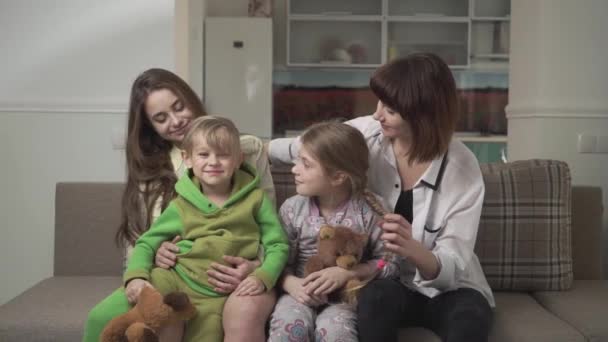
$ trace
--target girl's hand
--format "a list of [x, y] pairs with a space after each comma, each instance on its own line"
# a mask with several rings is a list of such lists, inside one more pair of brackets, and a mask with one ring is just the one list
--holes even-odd
[[141, 279], [134, 279], [130, 281], [129, 281], [126, 287], [125, 291], [128, 301], [132, 304], [136, 303], [138, 299], [142, 289], [147, 286], [152, 287], [153, 287], [148, 281]]
[[302, 304], [306, 305], [310, 307], [315, 307], [320, 306], [328, 302], [327, 295], [309, 295], [304, 289], [303, 283], [304, 279], [293, 276], [291, 276], [288, 282], [283, 285], [284, 290], [290, 295], [297, 301]]
[[178, 234], [171, 242], [166, 241], [162, 243], [156, 254], [155, 259], [155, 265], [159, 267], [164, 269], [168, 269], [175, 266], [176, 260], [177, 259], [176, 255], [179, 251], [179, 247], [175, 244], [182, 239]]
[[239, 284], [253, 272], [256, 268], [260, 266], [260, 261], [258, 260], [251, 261], [240, 257], [228, 256], [224, 256], [223, 259], [229, 264], [228, 266], [213, 262], [207, 272], [209, 283], [214, 286], [214, 290], [219, 293], [228, 294], [235, 290]]
[[344, 286], [348, 281], [354, 277], [354, 274], [350, 271], [337, 266], [335, 266], [312, 273], [305, 278], [303, 282], [304, 289], [308, 295], [326, 295]]
[[238, 296], [254, 296], [262, 294], [265, 290], [265, 286], [261, 280], [254, 276], [249, 276], [238, 285], [234, 293]]
[[379, 237], [384, 241], [386, 249], [402, 257], [408, 257], [414, 248], [420, 244], [412, 237], [412, 231], [411, 224], [402, 216], [398, 214], [385, 214], [379, 225], [383, 229], [384, 233]]

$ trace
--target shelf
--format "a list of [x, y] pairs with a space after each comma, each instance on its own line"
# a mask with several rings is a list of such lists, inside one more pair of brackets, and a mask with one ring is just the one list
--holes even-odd
[[470, 142], [493, 143], [507, 143], [507, 135], [483, 135], [479, 133], [461, 132], [456, 132], [453, 137], [462, 142]]
[[468, 23], [469, 19], [468, 17], [455, 17], [435, 15], [436, 16], [430, 15], [402, 16], [390, 16], [390, 15], [386, 17], [388, 22], [420, 22], [443, 23]]
[[348, 16], [338, 15], [340, 16], [332, 15], [290, 15], [287, 19], [294, 21], [350, 21], [348, 22], [355, 21], [381, 21], [383, 16], [375, 15], [354, 15]]
[[510, 21], [510, 17], [471, 17], [471, 20], [475, 22], [475, 21], [482, 22], [490, 22], [503, 21], [505, 22]]
[[363, 64], [343, 63], [336, 61], [337, 62], [329, 61], [324, 62], [312, 63], [286, 63], [290, 67], [314, 67], [319, 68], [317, 67], [339, 68], [378, 68], [382, 64]]
[[493, 59], [508, 60], [509, 58], [509, 54], [502, 54], [498, 53], [494, 54], [490, 53], [491, 54], [473, 54], [472, 53], [471, 58], [482, 59]]
[[422, 46], [426, 45], [435, 46], [466, 46], [468, 42], [448, 41], [390, 41], [388, 42], [389, 46], [393, 45], [398, 46]]

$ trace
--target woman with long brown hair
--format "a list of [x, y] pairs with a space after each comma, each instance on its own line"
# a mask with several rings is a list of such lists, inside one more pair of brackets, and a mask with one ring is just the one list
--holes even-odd
[[[186, 167], [182, 160], [180, 148], [189, 125], [195, 118], [206, 114], [202, 103], [188, 84], [172, 72], [161, 69], [149, 69], [138, 76], [132, 86], [130, 99], [126, 149], [127, 181], [122, 200], [122, 219], [116, 235], [116, 243], [126, 247], [125, 258], [129, 257], [131, 248], [141, 233], [145, 232], [176, 195], [174, 188], [176, 181], [185, 172]], [[270, 291], [258, 296], [240, 296], [230, 295], [225, 305], [223, 316], [225, 341], [263, 341], [265, 337], [264, 326], [276, 300], [274, 293]], [[252, 261], [225, 255], [226, 265], [212, 264], [213, 270], [208, 271], [209, 283], [216, 287], [214, 291], [228, 294], [257, 267], [259, 261]], [[98, 341], [102, 329], [109, 320], [131, 308], [121, 288], [95, 306], [88, 315], [83, 341]], [[274, 201], [274, 190], [267, 159], [259, 139], [251, 136], [242, 136], [241, 147], [247, 161], [256, 168], [261, 180], [260, 186]], [[175, 265], [176, 240], [163, 244], [155, 258], [157, 266], [167, 268]], [[181, 326], [164, 332], [163, 337], [172, 341], [181, 339]]]

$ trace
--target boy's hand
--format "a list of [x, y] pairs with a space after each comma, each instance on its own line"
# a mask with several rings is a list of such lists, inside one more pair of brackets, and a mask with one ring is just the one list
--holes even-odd
[[337, 266], [335, 266], [312, 273], [305, 278], [302, 285], [307, 294], [312, 295], [326, 295], [344, 286], [348, 281], [354, 277], [352, 272]]
[[309, 295], [305, 290], [303, 285], [304, 279], [292, 276], [290, 280], [284, 286], [285, 291], [290, 295], [297, 301], [302, 304], [306, 305], [310, 307], [315, 307], [320, 306], [328, 302], [327, 295]]
[[154, 288], [153, 287], [148, 281], [141, 279], [132, 279], [127, 285], [125, 291], [128, 301], [132, 304], [136, 303], [138, 299], [142, 289], [147, 286]]
[[246, 295], [252, 296], [259, 295], [263, 293], [265, 289], [265, 286], [261, 280], [254, 276], [249, 276], [238, 285], [234, 293], [238, 296], [248, 296]]

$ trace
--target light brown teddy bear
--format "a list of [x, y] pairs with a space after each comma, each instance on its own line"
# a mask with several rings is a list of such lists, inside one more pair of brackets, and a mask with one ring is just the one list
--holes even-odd
[[179, 321], [186, 321], [192, 318], [197, 314], [197, 310], [192, 304], [186, 294], [182, 292], [173, 292], [168, 294], [163, 297], [158, 291], [150, 287], [144, 287], [142, 290], [136, 305], [128, 312], [111, 320], [106, 326], [103, 331], [101, 337], [101, 342], [147, 342], [158, 341], [158, 333], [161, 328], [171, 323]]
[[[368, 240], [367, 235], [357, 233], [346, 227], [340, 226], [331, 226], [325, 225], [320, 228], [318, 240], [318, 247], [317, 254], [311, 257], [305, 265], [305, 276], [328, 267], [338, 266], [345, 269], [351, 269], [360, 262]], [[356, 304], [356, 290], [362, 287], [363, 283], [357, 279], [353, 279], [348, 282], [342, 290], [338, 294], [341, 301], [352, 304]]]

